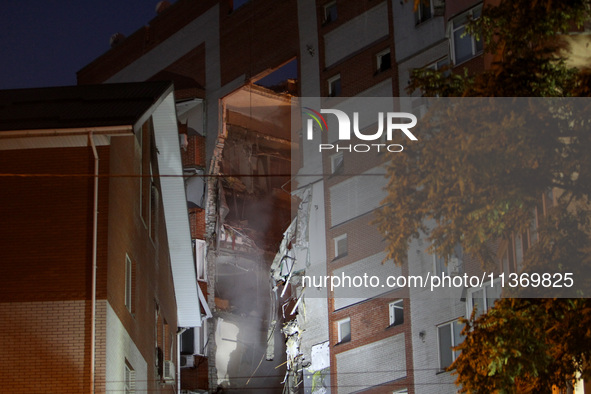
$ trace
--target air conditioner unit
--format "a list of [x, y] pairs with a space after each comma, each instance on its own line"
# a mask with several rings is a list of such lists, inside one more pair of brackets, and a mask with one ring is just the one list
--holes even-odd
[[163, 375], [163, 382], [166, 384], [174, 384], [175, 380], [175, 367], [173, 362], [169, 360], [165, 360], [164, 362]]
[[195, 367], [194, 366], [194, 356], [192, 355], [181, 355], [180, 364], [181, 368]]

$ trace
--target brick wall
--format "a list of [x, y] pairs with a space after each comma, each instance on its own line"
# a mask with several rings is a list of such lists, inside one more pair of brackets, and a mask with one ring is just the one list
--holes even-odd
[[[90, 147], [62, 148], [2, 151], [0, 158], [0, 172], [20, 174], [52, 174], [56, 176], [29, 176], [1, 177], [0, 182], [0, 215], [2, 222], [0, 229], [0, 248], [2, 255], [0, 274], [4, 284], [0, 288], [0, 299], [4, 301], [67, 300], [90, 298], [91, 282], [93, 178], [87, 174], [94, 174], [94, 159]], [[99, 182], [100, 203], [99, 208], [99, 244], [105, 245], [107, 212], [106, 197], [109, 187], [107, 178], [101, 178]], [[98, 298], [105, 298], [106, 252], [99, 249], [97, 279]], [[107, 147], [99, 147], [100, 173], [104, 175], [109, 172], [109, 153]]]
[[182, 162], [183, 166], [192, 166], [205, 167], [205, 137], [198, 135], [191, 135], [187, 137], [188, 142], [187, 149], [181, 151]]
[[76, 394], [89, 391], [90, 365], [90, 325], [90, 305], [81, 300], [71, 300], [69, 301], [23, 302], [0, 303], [0, 367], [3, 372], [0, 376], [0, 391], [14, 393], [69, 393]]
[[194, 239], [205, 239], [205, 228], [206, 230], [205, 221], [205, 210], [201, 208], [189, 208], [189, 219], [191, 231], [191, 237]]
[[[156, 218], [147, 223], [141, 217], [140, 181], [138, 176], [118, 176], [110, 178], [109, 211], [109, 230], [108, 253], [109, 259], [108, 282], [108, 300], [113, 313], [137, 348], [147, 365], [148, 390], [160, 389], [156, 372], [155, 343], [157, 326], [155, 320], [156, 304], [163, 319], [172, 327], [168, 343], [173, 345], [170, 354], [176, 355], [176, 331], [177, 323], [175, 299], [162, 198], [158, 199], [158, 204], [150, 207], [156, 211], [148, 216]], [[113, 138], [111, 142], [111, 174], [124, 174], [139, 175], [142, 155], [137, 139], [133, 136]], [[125, 255], [130, 257], [136, 266], [134, 282], [135, 290], [133, 314], [129, 312], [125, 305]], [[157, 166], [153, 161], [152, 166], [153, 177], [142, 177], [142, 182], [149, 182], [160, 190]], [[144, 139], [144, 145], [150, 139]]]

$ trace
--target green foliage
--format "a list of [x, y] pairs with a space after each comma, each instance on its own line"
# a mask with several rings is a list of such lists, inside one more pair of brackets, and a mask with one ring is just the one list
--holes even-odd
[[[530, 226], [534, 208], [540, 204], [541, 196], [552, 189], [556, 194], [555, 205], [539, 224], [537, 241], [524, 256], [525, 272], [573, 272], [578, 282], [589, 282], [591, 218], [591, 115], [588, 100], [563, 102], [560, 97], [589, 96], [591, 92], [589, 72], [568, 68], [566, 60], [558, 55], [563, 45], [560, 34], [580, 27], [589, 17], [589, 0], [501, 0], [497, 6], [485, 6], [481, 18], [470, 23], [467, 31], [481, 36], [485, 43], [487, 69], [474, 75], [463, 69], [433, 71], [423, 69], [414, 71], [409, 91], [421, 89], [425, 96], [481, 97], [480, 101], [445, 101], [446, 107], [432, 106], [427, 116], [419, 122], [419, 141], [393, 158], [388, 167], [388, 195], [376, 223], [387, 241], [387, 253], [398, 265], [406, 262], [409, 242], [424, 233], [432, 244], [431, 252], [443, 256], [451, 255], [456, 244], [460, 243], [466, 253], [478, 259], [487, 270], [497, 267], [498, 257], [490, 246], [496, 241], [523, 231]], [[552, 386], [566, 388], [576, 373], [591, 379], [591, 301], [587, 299], [513, 299], [501, 299], [486, 315], [466, 321], [465, 340], [458, 348], [462, 352], [452, 366], [462, 391], [485, 393], [549, 392]], [[511, 111], [512, 99], [486, 101], [488, 97], [530, 97], [523, 111]], [[532, 97], [555, 97], [543, 101]], [[569, 107], [574, 102], [581, 107]]]

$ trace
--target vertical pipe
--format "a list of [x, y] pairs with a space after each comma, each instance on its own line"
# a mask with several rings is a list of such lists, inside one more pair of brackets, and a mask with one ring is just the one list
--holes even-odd
[[94, 141], [92, 132], [88, 133], [89, 143], [92, 148], [94, 159], [94, 185], [93, 208], [92, 263], [91, 316], [91, 344], [90, 367], [90, 393], [93, 394], [95, 391], [95, 364], [96, 330], [96, 279], [97, 257], [97, 239], [98, 217], [98, 200], [99, 160], [97, 150]]

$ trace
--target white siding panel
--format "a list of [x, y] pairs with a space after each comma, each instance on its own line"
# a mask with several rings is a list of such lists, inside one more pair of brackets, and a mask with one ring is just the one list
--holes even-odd
[[403, 333], [376, 342], [341, 353], [336, 355], [338, 393], [343, 394], [355, 392], [374, 386], [406, 377], [405, 335]]
[[330, 66], [349, 55], [364, 48], [389, 34], [387, 2], [382, 3], [338, 27], [325, 35], [325, 57], [326, 67]]
[[178, 138], [178, 131], [173, 93], [170, 93], [154, 112], [153, 119], [156, 145], [159, 151], [158, 158], [159, 174], [168, 176], [160, 178], [165, 221], [169, 245], [172, 273], [177, 306], [179, 327], [201, 327], [200, 305], [198, 296], [196, 271], [194, 263], [187, 207], [186, 196]]
[[106, 310], [106, 354], [106, 393], [124, 393], [124, 382], [125, 360], [128, 360], [135, 372], [135, 387], [136, 393], [148, 392], [148, 388], [147, 384], [148, 374], [147, 370], [148, 365], [138, 348], [131, 338], [115, 312], [107, 301], [97, 301], [97, 313]]
[[364, 285], [360, 287], [349, 288], [347, 287], [335, 287], [334, 292], [334, 299], [335, 311], [348, 306], [393, 290], [395, 288], [386, 286], [386, 278], [389, 276], [398, 276], [402, 274], [402, 270], [400, 266], [396, 266], [392, 260], [383, 262], [386, 256], [386, 252], [380, 252], [339, 269], [333, 271], [333, 276], [337, 276], [342, 279], [344, 277], [350, 277], [352, 282], [354, 277], [362, 277], [367, 274], [367, 283], [370, 284], [370, 280], [373, 275], [379, 278], [379, 286], [373, 287]]
[[385, 170], [381, 167], [377, 167], [365, 172], [363, 175], [354, 176], [330, 188], [331, 218], [331, 226], [335, 226], [356, 217], [372, 211], [380, 206], [380, 202], [386, 197], [386, 192], [384, 188], [386, 185], [386, 178], [381, 174], [385, 174]]

